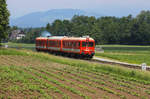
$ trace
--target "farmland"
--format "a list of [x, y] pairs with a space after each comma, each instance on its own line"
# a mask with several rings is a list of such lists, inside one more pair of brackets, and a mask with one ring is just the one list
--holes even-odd
[[139, 99], [150, 99], [150, 73], [145, 71], [136, 70], [120, 67], [108, 65], [99, 64], [95, 63], [91, 63], [85, 60], [78, 60], [66, 58], [58, 56], [54, 56], [46, 53], [39, 53], [28, 50], [4, 49], [0, 49], [0, 81], [1, 79], [0, 86], [0, 98], [14, 98], [12, 99], [21, 98], [31, 98], [64, 99], [71, 99], [69, 98], [76, 99], [76, 98], [83, 99]]
[[97, 52], [96, 55], [98, 57], [108, 58], [109, 59], [116, 60], [124, 62], [126, 62], [134, 64], [138, 64], [147, 63], [147, 65], [150, 65], [150, 46], [141, 46], [125, 45], [102, 45], [100, 46], [104, 49], [104, 53], [101, 53]]
[[9, 42], [7, 43], [2, 43], [2, 46], [8, 45], [9, 48], [13, 48], [22, 49], [29, 49], [35, 51], [35, 44], [31, 44], [21, 43], [15, 43]]

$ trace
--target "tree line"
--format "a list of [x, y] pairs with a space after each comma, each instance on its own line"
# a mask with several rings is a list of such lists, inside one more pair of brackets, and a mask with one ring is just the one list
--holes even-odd
[[149, 45], [150, 43], [150, 11], [142, 11], [135, 17], [134, 17], [131, 15], [119, 18], [120, 17], [107, 16], [96, 18], [93, 16], [90, 17], [86, 16], [80, 16], [76, 15], [70, 20], [56, 20], [52, 23], [51, 24], [49, 23], [45, 26], [47, 27], [39, 28], [34, 28], [26, 29], [27, 34], [26, 37], [18, 41], [20, 42], [29, 43], [33, 43], [35, 42], [35, 38], [41, 35], [42, 34], [40, 34], [42, 30], [46, 30], [50, 32], [52, 35], [57, 36], [74, 36], [79, 37], [87, 35], [95, 39], [97, 45], [98, 44], [119, 44], [138, 45]]

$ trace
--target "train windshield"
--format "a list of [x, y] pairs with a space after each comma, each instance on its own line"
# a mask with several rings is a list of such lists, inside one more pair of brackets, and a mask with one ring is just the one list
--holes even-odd
[[94, 45], [94, 43], [92, 42], [87, 43], [89, 42], [82, 42], [82, 47], [84, 47], [88, 46], [89, 47], [93, 47]]
[[82, 42], [82, 47], [86, 47], [87, 43], [86, 42]]
[[93, 47], [94, 43], [93, 45], [93, 42], [89, 42], [88, 47]]

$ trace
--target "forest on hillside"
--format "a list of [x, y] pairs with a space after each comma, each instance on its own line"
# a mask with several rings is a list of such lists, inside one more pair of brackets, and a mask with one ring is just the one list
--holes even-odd
[[[93, 16], [90, 17], [86, 16], [80, 16], [76, 15], [70, 20], [56, 20], [52, 23], [48, 23], [46, 27], [36, 28], [27, 28], [21, 30], [26, 33], [26, 37], [16, 41], [15, 39], [15, 42], [28, 43], [35, 43], [35, 38], [41, 35], [42, 31], [46, 30], [52, 34], [54, 36], [74, 36], [79, 37], [87, 35], [95, 39], [97, 45], [98, 44], [119, 44], [138, 45], [150, 45], [150, 11], [142, 11], [135, 17], [134, 17], [131, 15], [130, 15], [123, 17], [106, 16], [102, 17], [96, 18]], [[9, 30], [11, 31], [15, 28], [13, 27]]]

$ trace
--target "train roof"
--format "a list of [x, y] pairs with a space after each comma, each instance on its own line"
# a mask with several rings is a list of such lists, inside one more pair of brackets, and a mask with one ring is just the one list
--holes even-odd
[[[68, 37], [64, 38], [64, 40], [86, 40], [88, 38], [84, 37]], [[89, 40], [94, 40], [94, 39], [89, 37]]]
[[[35, 39], [44, 39], [57, 40], [63, 40], [61, 39], [66, 40], [86, 40], [88, 38], [86, 37], [74, 37], [60, 36], [53, 36], [49, 37], [39, 37]], [[93, 42], [94, 39], [90, 37], [88, 37], [90, 41], [91, 39]]]
[[66, 37], [64, 36], [50, 36], [52, 37], [48, 37], [48, 39], [54, 39], [61, 40]]
[[38, 37], [35, 39], [47, 39], [47, 37]]

